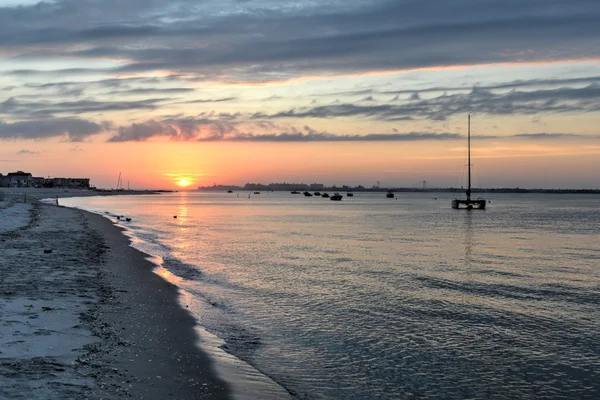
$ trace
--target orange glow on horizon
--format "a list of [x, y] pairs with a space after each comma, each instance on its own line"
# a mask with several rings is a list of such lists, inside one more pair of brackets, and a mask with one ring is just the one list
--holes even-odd
[[[264, 143], [223, 143], [141, 142], [133, 146], [117, 146], [112, 143], [80, 143], [77, 151], [71, 151], [58, 141], [45, 141], [45, 151], [35, 154], [19, 155], [20, 161], [11, 161], [24, 146], [20, 143], [5, 142], [0, 155], [0, 172], [5, 173], [21, 169], [38, 176], [74, 176], [89, 177], [93, 185], [100, 188], [114, 188], [120, 172], [124, 182], [130, 183], [131, 189], [155, 189], [188, 190], [215, 184], [232, 184], [285, 182], [363, 185], [369, 187], [379, 180], [384, 184], [394, 186], [413, 186], [426, 179], [432, 185], [455, 186], [465, 165], [466, 147], [457, 142], [380, 142]], [[510, 139], [500, 142], [478, 141], [473, 149], [474, 163], [484, 186], [544, 186], [561, 187], [574, 186], [599, 187], [596, 172], [600, 166], [598, 156], [600, 149], [595, 138], [574, 142], [567, 139], [529, 143], [521, 139]], [[561, 165], [560, 172], [556, 172], [556, 165]]]

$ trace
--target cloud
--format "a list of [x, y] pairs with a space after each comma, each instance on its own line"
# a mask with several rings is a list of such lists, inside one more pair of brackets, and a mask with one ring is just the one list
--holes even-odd
[[84, 100], [70, 101], [61, 101], [57, 102], [47, 101], [28, 102], [18, 100], [13, 96], [0, 104], [0, 114], [9, 115], [17, 118], [46, 116], [50, 116], [56, 114], [78, 114], [102, 112], [115, 111], [142, 110], [154, 110], [158, 107], [160, 103], [170, 100], [169, 98], [151, 98], [142, 100], [128, 101], [123, 100], [119, 101]]
[[226, 98], [206, 99], [200, 99], [181, 102], [178, 104], [183, 104], [212, 103], [216, 103], [234, 101], [238, 99], [235, 97], [226, 97]]
[[[333, 74], [380, 70], [421, 68], [453, 65], [527, 61], [549, 61], [598, 57], [600, 3], [588, 0], [481, 1], [466, 0], [459, 3], [437, 0], [414, 2], [348, 0], [330, 2], [326, 8], [316, 2], [296, 2], [293, 7], [284, 2], [264, 1], [226, 1], [208, 0], [200, 3], [183, 0], [126, 1], [57, 0], [50, 2], [0, 8], [0, 49], [17, 57], [41, 58], [45, 56], [85, 59], [120, 60], [121, 66], [113, 69], [80, 68], [40, 73], [61, 75], [160, 71], [176, 71], [203, 77], [208, 76], [240, 81], [261, 81], [311, 74]], [[21, 70], [15, 74], [30, 75], [40, 71]]]
[[22, 149], [15, 154], [20, 155], [38, 155], [42, 153], [39, 151], [24, 149]]
[[52, 70], [48, 69], [44, 70], [28, 69], [11, 70], [6, 72], [6, 74], [16, 76], [20, 76], [27, 77], [36, 75], [39, 76], [45, 76], [49, 77], [56, 76], [68, 76], [81, 75], [104, 74], [112, 72], [117, 72], [117, 69], [109, 68], [99, 68], [95, 69], [91, 68], [66, 68], [64, 69], [54, 69]]
[[570, 138], [578, 138], [587, 137], [582, 135], [569, 133], [532, 133], [528, 134], [522, 133], [524, 134], [516, 134], [511, 137], [530, 139], [549, 139]]
[[192, 88], [134, 88], [136, 89], [116, 90], [106, 93], [112, 95], [129, 95], [166, 94], [179, 94], [193, 92], [196, 90]]
[[[569, 113], [592, 113], [600, 111], [600, 76], [520, 80], [468, 87], [448, 84], [424, 88], [381, 86], [378, 91], [358, 83], [353, 91], [344, 91], [340, 80], [339, 93], [325, 93], [331, 98], [307, 107], [290, 107], [291, 95], [298, 104], [308, 104], [304, 90], [286, 92], [286, 102], [262, 103], [276, 98], [265, 92], [252, 98], [264, 99], [238, 108], [241, 112], [221, 112], [229, 102], [242, 102], [246, 93], [210, 90], [190, 97], [202, 82], [264, 83], [307, 77], [496, 63], [549, 62], [600, 58], [600, 2], [589, 0], [505, 0], [418, 1], [360, 0], [333, 0], [324, 5], [318, 2], [281, 2], [273, 0], [128, 0], [54, 0], [16, 6], [0, 6], [0, 52], [4, 67], [0, 77], [10, 83], [10, 98], [0, 101], [0, 138], [64, 137], [74, 142], [98, 133], [112, 132], [111, 141], [139, 141], [161, 136], [174, 140], [290, 141], [389, 140], [446, 140], [442, 137], [395, 132], [390, 135], [333, 135], [326, 132], [294, 130], [287, 125], [302, 119], [364, 119], [377, 121], [442, 120], [469, 112], [494, 116]], [[168, 110], [152, 113], [152, 119], [114, 128], [88, 120], [87, 114], [159, 110], [168, 105]], [[195, 104], [204, 112], [191, 117], [178, 114], [180, 104]], [[342, 100], [323, 106], [338, 95]]]
[[215, 137], [211, 137], [200, 140], [203, 141], [215, 141], [248, 142], [347, 142], [369, 142], [392, 141], [404, 141], [451, 140], [460, 139], [461, 135], [450, 133], [432, 133], [420, 132], [398, 133], [369, 134], [361, 135], [356, 134], [350, 135], [337, 135], [324, 132], [319, 132], [311, 131], [306, 133], [302, 132], [287, 132], [276, 134], [246, 134], [242, 133], [221, 138]]
[[165, 77], [140, 77], [118, 78], [82, 81], [63, 81], [40, 83], [30, 83], [22, 85], [27, 88], [43, 90], [47, 89], [64, 88], [86, 88], [90, 87], [105, 88], [120, 88], [129, 89], [136, 84], [144, 84], [149, 85], [154, 88], [159, 84], [169, 82], [171, 78], [169, 76]]
[[472, 113], [478, 113], [492, 115], [529, 115], [541, 113], [594, 112], [600, 111], [600, 85], [591, 84], [585, 87], [579, 88], [564, 87], [552, 89], [544, 89], [525, 91], [513, 91], [498, 93], [484, 88], [474, 87], [467, 93], [444, 94], [433, 98], [416, 98], [401, 104], [335, 104], [310, 108], [294, 109], [268, 114], [257, 112], [251, 118], [260, 119], [303, 118], [343, 118], [360, 117], [391, 121], [407, 120], [413, 118], [425, 118], [435, 120], [444, 120], [451, 116]]
[[566, 87], [572, 85], [583, 84], [588, 85], [600, 83], [600, 76], [588, 76], [590, 77], [571, 78], [517, 80], [501, 83], [484, 85], [470, 86], [447, 86], [412, 89], [382, 91], [373, 93], [390, 94], [412, 94], [411, 100], [418, 100], [421, 93], [430, 93], [435, 92], [440, 93], [472, 91], [475, 88], [481, 90], [514, 89], [521, 89], [537, 87]]
[[0, 139], [43, 139], [55, 137], [65, 137], [68, 141], [75, 142], [82, 141], [89, 137], [106, 131], [109, 127], [108, 123], [100, 124], [82, 119], [72, 118], [59, 118], [57, 119], [52, 119], [25, 121], [10, 123], [0, 120]]
[[220, 115], [213, 119], [209, 117], [203, 118], [177, 118], [167, 119], [160, 121], [152, 120], [119, 127], [117, 129], [117, 133], [107, 141], [112, 142], [139, 141], [144, 141], [154, 137], [164, 137], [174, 140], [200, 140], [204, 137], [208, 137], [216, 139], [220, 138], [229, 133], [236, 132], [236, 123], [232, 122], [229, 114]]
[[[12, 98], [16, 101], [21, 101], [28, 98], [47, 99], [47, 103], [57, 103], [61, 100], [66, 102], [73, 101], [73, 98], [87, 95], [85, 100], [106, 101], [114, 101], [115, 98], [127, 96], [146, 97], [150, 96], [173, 96], [193, 93], [197, 89], [190, 87], [173, 86], [174, 82], [181, 84], [177, 79], [170, 76], [162, 77], [144, 77], [91, 80], [69, 81], [52, 81], [53, 77], [42, 77], [51, 82], [41, 83], [26, 83], [18, 87], [21, 93], [26, 92], [27, 94], [17, 94]], [[165, 97], [156, 98], [167, 100]], [[157, 100], [151, 98], [148, 100]]]
[[[164, 137], [174, 140], [209, 142], [221, 141], [226, 142], [321, 142], [400, 141], [451, 140], [462, 138], [460, 134], [446, 133], [416, 132], [403, 133], [363, 134], [338, 135], [325, 132], [320, 132], [307, 126], [300, 130], [296, 129], [287, 132], [273, 133], [262, 133], [240, 132], [238, 128], [238, 123], [226, 120], [205, 118], [181, 118], [177, 119], [167, 119], [162, 121], [152, 120], [118, 127], [115, 135], [107, 141], [112, 142], [143, 141], [156, 137]], [[260, 123], [256, 125], [263, 128], [274, 128], [274, 124]]]

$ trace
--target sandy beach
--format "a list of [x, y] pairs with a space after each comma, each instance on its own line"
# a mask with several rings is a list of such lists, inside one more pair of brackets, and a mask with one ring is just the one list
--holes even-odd
[[[168, 398], [191, 399], [225, 399], [231, 397], [229, 387], [215, 374], [211, 359], [196, 347], [195, 319], [177, 303], [178, 289], [153, 272], [155, 266], [145, 259], [146, 255], [130, 247], [129, 241], [108, 219], [83, 211], [39, 203], [36, 199], [95, 194], [75, 190], [67, 191], [30, 189], [26, 191], [4, 191], [4, 200], [0, 202], [0, 344], [0, 398], [15, 399], [105, 399], [118, 398], [161, 399]], [[27, 203], [23, 203], [23, 192], [27, 193]]]

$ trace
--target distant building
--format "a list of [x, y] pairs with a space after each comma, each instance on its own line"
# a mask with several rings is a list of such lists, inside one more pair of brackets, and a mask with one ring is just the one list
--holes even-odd
[[0, 187], [13, 188], [30, 187], [43, 188], [41, 187], [50, 188], [72, 188], [85, 189], [90, 188], [90, 178], [53, 178], [33, 177], [31, 173], [27, 173], [22, 171], [18, 171], [4, 175], [0, 174]]
[[31, 173], [27, 173], [22, 171], [13, 172], [9, 173], [5, 176], [0, 176], [0, 187], [33, 187], [33, 178]]
[[47, 179], [43, 177], [34, 177], [32, 178], [33, 182], [33, 186], [36, 188], [40, 188], [44, 187], [45, 184]]
[[58, 188], [89, 188], [90, 186], [89, 181], [91, 180], [88, 178], [53, 178], [49, 180], [53, 183], [51, 187]]

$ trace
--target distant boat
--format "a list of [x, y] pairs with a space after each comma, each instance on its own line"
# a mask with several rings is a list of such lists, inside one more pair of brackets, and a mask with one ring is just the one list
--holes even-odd
[[307, 197], [311, 197], [314, 195], [310, 193], [311, 192], [306, 191], [302, 194], [305, 194], [303, 195]]
[[295, 190], [290, 192], [292, 193], [290, 194], [300, 194], [300, 192]]
[[387, 198], [394, 198], [395, 196], [393, 192], [393, 190], [392, 192], [391, 190], [387, 192], [386, 195]]
[[351, 192], [347, 192], [347, 196], [349, 197], [353, 197], [355, 195]]
[[330, 198], [330, 195], [327, 193], [323, 193], [321, 196], [321, 197], [326, 198]]
[[341, 201], [343, 197], [343, 195], [338, 194], [340, 193], [335, 193], [334, 195], [330, 197], [330, 200], [335, 201]]
[[232, 190], [228, 190], [227, 193], [233, 193], [233, 191]]
[[321, 196], [321, 193], [317, 191], [315, 193], [314, 191], [314, 196]]
[[256, 191], [257, 192], [253, 192], [253, 194], [260, 194], [260, 192]]
[[466, 199], [453, 199], [451, 203], [452, 209], [460, 209], [462, 205], [467, 209], [485, 209], [486, 205], [486, 200], [480, 197], [476, 200], [471, 200], [471, 149], [470, 142], [471, 144], [470, 125], [470, 114], [468, 117], [468, 182], [468, 186], [466, 192]]

